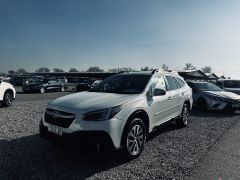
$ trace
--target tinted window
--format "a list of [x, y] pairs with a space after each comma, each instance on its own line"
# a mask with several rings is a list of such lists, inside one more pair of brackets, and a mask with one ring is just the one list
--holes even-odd
[[215, 85], [210, 83], [193, 83], [194, 87], [196, 87], [196, 89], [204, 91], [222, 91], [222, 89], [221, 89]]
[[174, 77], [170, 76], [166, 76], [166, 79], [168, 83], [167, 88], [168, 92], [169, 91], [173, 90], [178, 89], [178, 84], [177, 86], [176, 81]]
[[124, 74], [121, 75], [115, 75], [108, 78], [104, 80], [100, 83], [92, 88], [90, 91], [97, 92], [120, 93], [118, 94], [137, 94], [142, 93], [149, 81], [151, 77], [151, 75], [144, 75]]
[[240, 88], [240, 81], [235, 81], [227, 80], [229, 81], [224, 81], [224, 87], [227, 88]]
[[185, 82], [181, 79], [177, 77], [174, 78], [176, 79], [178, 84], [180, 87], [184, 87], [185, 86]]

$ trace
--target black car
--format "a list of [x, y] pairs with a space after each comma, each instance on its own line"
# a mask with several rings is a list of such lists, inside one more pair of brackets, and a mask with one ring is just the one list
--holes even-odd
[[47, 91], [61, 91], [61, 92], [65, 91], [66, 88], [67, 90], [67, 86], [63, 80], [59, 79], [54, 79], [38, 78], [34, 78], [27, 81], [27, 83], [23, 85], [23, 92], [36, 92], [45, 93]]
[[96, 81], [94, 80], [85, 80], [87, 79], [83, 80], [77, 84], [76, 89], [76, 91], [81, 92], [82, 91], [86, 91], [90, 89], [92, 84]]

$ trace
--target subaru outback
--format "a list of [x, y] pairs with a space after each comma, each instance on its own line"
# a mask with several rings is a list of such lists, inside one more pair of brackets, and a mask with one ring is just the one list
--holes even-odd
[[143, 149], [146, 140], [146, 136], [158, 126], [170, 120], [175, 120], [178, 126], [183, 127], [187, 125], [189, 117], [189, 112], [192, 107], [192, 90], [183, 79], [176, 73], [157, 70], [150, 72], [134, 72], [117, 74], [107, 78], [88, 91], [65, 96], [54, 100], [48, 104], [46, 110], [40, 123], [40, 136], [50, 141], [54, 142], [59, 139], [61, 143], [77, 142], [84, 141], [95, 143], [101, 148], [101, 146], [110, 145], [116, 149], [122, 148], [126, 156], [131, 159], [139, 156]]

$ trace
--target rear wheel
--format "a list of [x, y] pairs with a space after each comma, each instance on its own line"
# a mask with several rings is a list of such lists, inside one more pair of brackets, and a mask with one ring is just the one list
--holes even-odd
[[60, 89], [61, 92], [64, 92], [65, 90], [64, 86], [63, 88], [62, 86]]
[[186, 104], [184, 104], [182, 111], [181, 117], [177, 119], [176, 124], [177, 122], [178, 127], [183, 127], [187, 126], [189, 118], [189, 106]]
[[130, 123], [127, 128], [125, 132], [124, 139], [124, 152], [126, 155], [128, 159], [132, 159], [136, 158], [140, 155], [144, 148], [144, 144], [146, 139], [146, 130], [144, 122], [140, 119], [138, 118], [134, 118]]
[[9, 91], [5, 93], [4, 98], [2, 104], [4, 107], [8, 107], [12, 105], [13, 97], [13, 96], [12, 92]]

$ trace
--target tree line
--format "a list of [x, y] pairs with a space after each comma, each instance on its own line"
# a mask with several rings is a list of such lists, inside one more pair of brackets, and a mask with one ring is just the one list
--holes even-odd
[[[106, 71], [97, 66], [94, 66], [90, 67], [85, 71], [83, 70], [80, 71], [76, 68], [70, 68], [68, 72], [106, 72], [110, 72], [114, 73], [130, 71], [138, 71], [130, 67], [125, 67], [115, 68], [109, 69]], [[51, 69], [47, 67], [41, 67], [37, 69], [33, 72], [39, 73], [58, 72], [67, 72], [60, 68], [53, 68], [51, 72]], [[8, 73], [10, 75], [16, 74], [20, 74], [29, 73], [24, 68], [20, 68], [17, 70], [9, 70]], [[184, 70], [195, 70], [196, 68], [197, 67], [190, 63], [186, 63], [183, 69]], [[212, 70], [211, 66], [205, 66], [200, 69], [205, 73], [211, 73], [212, 71]], [[150, 71], [154, 69], [147, 66], [143, 67], [141, 67], [140, 71]], [[169, 70], [169, 68], [166, 64], [162, 64], [162, 69], [167, 70]], [[6, 73], [0, 73], [0, 75], [6, 75]]]

